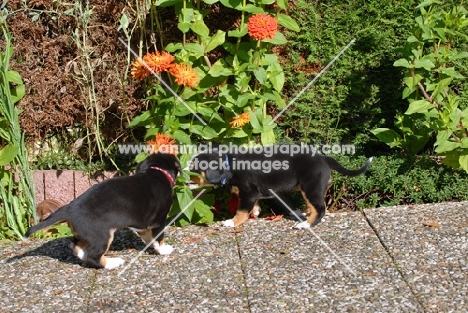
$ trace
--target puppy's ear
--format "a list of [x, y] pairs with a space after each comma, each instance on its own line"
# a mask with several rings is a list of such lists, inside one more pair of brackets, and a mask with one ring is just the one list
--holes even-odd
[[147, 157], [146, 159], [137, 165], [135, 172], [135, 174], [142, 173], [146, 173], [147, 170], [149, 166], [149, 162]]

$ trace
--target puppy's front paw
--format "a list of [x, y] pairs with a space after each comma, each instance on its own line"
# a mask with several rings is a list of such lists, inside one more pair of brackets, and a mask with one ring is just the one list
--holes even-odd
[[222, 222], [222, 225], [225, 227], [235, 227], [235, 225], [233, 219], [228, 219], [230, 220], [226, 220]]
[[167, 255], [171, 254], [174, 250], [174, 249], [171, 245], [165, 244], [164, 244], [161, 246], [155, 247], [155, 250], [158, 254], [163, 255]]
[[302, 221], [304, 222], [299, 223], [294, 226], [297, 229], [305, 229], [310, 228], [310, 224], [306, 221]]
[[119, 258], [106, 258], [106, 260], [105, 269], [109, 269], [110, 270], [118, 267], [124, 264], [125, 262], [123, 259]]

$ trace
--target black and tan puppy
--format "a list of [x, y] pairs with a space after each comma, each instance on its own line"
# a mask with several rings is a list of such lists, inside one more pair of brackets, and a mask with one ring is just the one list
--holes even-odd
[[307, 221], [297, 224], [296, 228], [307, 228], [318, 224], [326, 212], [324, 197], [330, 182], [332, 169], [346, 176], [354, 176], [364, 173], [370, 165], [372, 158], [368, 159], [362, 168], [355, 170], [349, 170], [345, 168], [332, 158], [321, 154], [300, 154], [278, 153], [268, 155], [250, 152], [244, 153], [230, 153], [224, 154], [216, 152], [196, 154], [191, 160], [189, 168], [192, 172], [200, 173], [202, 177], [191, 178], [198, 185], [210, 184], [217, 185], [228, 185], [238, 192], [240, 200], [237, 212], [233, 219], [224, 221], [223, 225], [229, 227], [236, 227], [244, 223], [248, 218], [249, 212], [253, 210], [258, 199], [275, 197], [271, 191], [277, 192], [301, 191], [307, 207], [304, 213], [308, 216]]
[[84, 193], [70, 203], [64, 206], [36, 225], [29, 228], [24, 236], [27, 237], [34, 232], [59, 222], [67, 221], [71, 227], [74, 234], [74, 238], [71, 247], [75, 255], [92, 267], [99, 268], [113, 269], [123, 264], [124, 260], [120, 258], [105, 258], [104, 255], [112, 242], [114, 233], [117, 229], [130, 228], [139, 234], [142, 239], [148, 244], [156, 237], [153, 247], [158, 254], [170, 254], [174, 248], [164, 243], [164, 229], [166, 225], [166, 219], [173, 202], [173, 187], [177, 174], [181, 171], [178, 159], [170, 154], [162, 154], [158, 153], [149, 156], [146, 160], [139, 164], [135, 174], [131, 176], [111, 178], [91, 187]]

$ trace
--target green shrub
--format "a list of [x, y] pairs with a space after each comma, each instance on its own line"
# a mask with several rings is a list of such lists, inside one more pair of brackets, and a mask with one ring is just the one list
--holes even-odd
[[[344, 206], [351, 209], [360, 209], [372, 207], [387, 206], [402, 204], [423, 203], [433, 203], [447, 201], [455, 201], [468, 200], [468, 189], [459, 187], [468, 185], [468, 174], [460, 170], [455, 170], [440, 163], [439, 159], [428, 156], [413, 158], [394, 156], [375, 157], [367, 173], [356, 177], [345, 177], [335, 173], [329, 192], [329, 197], [336, 197], [342, 191], [342, 199], [338, 199], [339, 206]], [[347, 168], [358, 168], [365, 162], [365, 157], [350, 158], [341, 156], [336, 158]]]

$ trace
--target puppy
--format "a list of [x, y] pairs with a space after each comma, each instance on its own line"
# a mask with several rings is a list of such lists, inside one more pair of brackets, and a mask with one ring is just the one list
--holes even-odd
[[368, 159], [362, 168], [355, 170], [348, 170], [331, 157], [315, 153], [311, 154], [300, 154], [276, 153], [268, 156], [250, 151], [246, 153], [238, 153], [222, 154], [217, 152], [196, 154], [191, 160], [189, 168], [192, 172], [199, 173], [202, 177], [192, 177], [192, 181], [199, 185], [227, 185], [238, 191], [240, 200], [239, 206], [234, 218], [223, 222], [223, 226], [236, 227], [243, 224], [249, 218], [249, 212], [256, 208], [258, 199], [275, 197], [270, 190], [276, 193], [281, 192], [300, 191], [306, 203], [306, 210], [307, 220], [296, 225], [297, 228], [308, 228], [319, 223], [326, 211], [324, 196], [331, 181], [331, 169], [344, 175], [354, 176], [364, 173], [370, 165], [372, 158]]
[[124, 260], [120, 258], [105, 258], [104, 255], [108, 250], [113, 238], [114, 233], [117, 229], [130, 228], [140, 235], [144, 242], [148, 244], [156, 237], [153, 247], [158, 254], [170, 254], [174, 248], [164, 243], [164, 229], [166, 225], [166, 219], [173, 202], [173, 188], [177, 174], [181, 171], [179, 161], [173, 154], [152, 154], [144, 161], [137, 166], [135, 175], [108, 179], [91, 187], [84, 193], [70, 203], [64, 206], [36, 225], [29, 228], [25, 235], [25, 239], [35, 232], [58, 222], [67, 221], [71, 227], [74, 237], [71, 247], [76, 256], [87, 263], [90, 267], [112, 269], [124, 264]]

